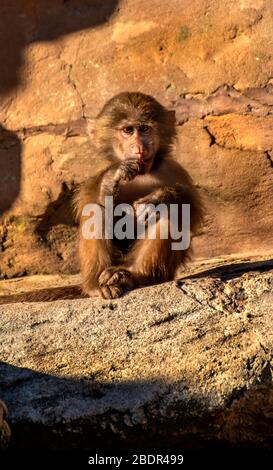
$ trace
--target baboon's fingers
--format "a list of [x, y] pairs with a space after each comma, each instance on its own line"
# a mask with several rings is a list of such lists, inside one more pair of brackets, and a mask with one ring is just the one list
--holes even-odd
[[101, 274], [99, 278], [99, 284], [102, 295], [105, 298], [114, 298], [118, 297], [123, 294], [124, 290], [128, 290], [133, 289], [135, 285], [135, 281], [133, 277], [130, 272], [125, 269], [115, 267], [111, 267], [104, 270]]
[[113, 298], [117, 298], [121, 296], [123, 294], [123, 290], [121, 286], [119, 285], [112, 285], [114, 286], [109, 286], [109, 289], [111, 293], [111, 297]]
[[123, 290], [121, 286], [119, 285], [113, 285], [109, 286], [104, 286], [100, 288], [100, 290], [101, 294], [104, 299], [111, 299], [120, 297], [123, 293]]
[[120, 272], [120, 281], [121, 285], [122, 285], [128, 289], [130, 289], [134, 287], [135, 285], [135, 281], [133, 277], [129, 271], [124, 270]]
[[116, 270], [112, 276], [108, 281], [107, 284], [108, 286], [117, 285], [121, 286], [126, 289], [131, 289], [135, 286], [135, 282], [130, 272], [121, 268], [120, 270]]
[[111, 267], [104, 269], [100, 275], [98, 280], [99, 284], [99, 286], [103, 286], [107, 284], [109, 280], [112, 276], [116, 269], [117, 268]]
[[120, 271], [115, 271], [109, 279], [108, 278], [107, 284], [108, 286], [118, 284], [120, 282], [121, 276]]
[[111, 296], [111, 292], [109, 288], [107, 287], [109, 286], [102, 286], [104, 287], [100, 287], [100, 292], [103, 298], [105, 299], [109, 299], [113, 298]]

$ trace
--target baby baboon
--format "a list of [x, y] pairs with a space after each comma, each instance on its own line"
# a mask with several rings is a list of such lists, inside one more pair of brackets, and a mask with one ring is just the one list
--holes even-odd
[[[79, 251], [84, 294], [91, 295], [98, 289], [104, 298], [117, 298], [125, 291], [141, 286], [172, 280], [178, 267], [189, 257], [189, 248], [185, 250], [173, 250], [173, 239], [170, 229], [171, 220], [169, 216], [163, 221], [167, 226], [168, 237], [160, 238], [160, 217], [156, 218], [154, 238], [139, 238], [135, 236], [133, 240], [119, 240], [115, 237], [89, 238], [83, 235], [86, 224], [91, 215], [82, 210], [90, 204], [97, 204], [102, 210], [104, 228], [107, 224], [106, 215], [106, 197], [112, 197], [114, 209], [118, 204], [125, 203], [130, 204], [134, 210], [133, 214], [134, 224], [142, 204], [164, 204], [168, 206], [176, 204], [181, 213], [182, 204], [190, 204], [190, 229], [193, 234], [202, 221], [202, 207], [199, 195], [189, 175], [174, 158], [174, 145], [176, 137], [175, 116], [173, 111], [169, 111], [150, 96], [137, 92], [124, 92], [114, 97], [106, 103], [94, 122], [93, 136], [96, 158], [109, 162], [106, 168], [97, 175], [88, 179], [80, 188], [75, 198], [77, 214], [80, 219], [80, 242]], [[182, 223], [181, 214], [178, 219], [180, 228]]]

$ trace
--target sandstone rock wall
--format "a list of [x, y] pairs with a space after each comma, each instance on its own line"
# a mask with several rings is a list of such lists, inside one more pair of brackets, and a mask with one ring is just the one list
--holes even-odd
[[97, 162], [93, 158], [86, 130], [86, 117], [94, 117], [108, 98], [123, 90], [139, 90], [153, 95], [166, 106], [176, 110], [179, 134], [178, 157], [190, 173], [203, 195], [207, 209], [206, 223], [194, 242], [196, 256], [205, 257], [248, 252], [265, 253], [271, 250], [271, 233], [273, 225], [273, 211], [271, 202], [273, 194], [272, 174], [273, 38], [273, 6], [270, 0], [232, 0], [223, 4], [222, 0], [150, 0], [67, 1], [55, 0], [2, 0], [0, 22], [1, 60], [0, 91], [0, 211], [3, 217], [0, 232], [0, 277], [7, 277], [39, 272], [76, 272], [78, 268], [76, 253], [76, 228], [69, 203], [75, 185], [92, 173]]

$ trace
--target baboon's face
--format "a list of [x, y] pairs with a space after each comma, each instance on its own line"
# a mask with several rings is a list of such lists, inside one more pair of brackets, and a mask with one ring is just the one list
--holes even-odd
[[153, 164], [154, 159], [159, 146], [159, 140], [155, 128], [150, 124], [136, 123], [128, 121], [120, 124], [116, 129], [113, 143], [113, 147], [116, 155], [120, 160], [124, 160], [128, 158], [136, 158], [140, 160], [142, 169], [141, 173], [145, 173], [149, 172]]

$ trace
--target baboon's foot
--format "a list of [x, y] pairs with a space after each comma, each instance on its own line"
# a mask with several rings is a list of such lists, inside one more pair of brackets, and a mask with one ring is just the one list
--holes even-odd
[[106, 299], [111, 299], [120, 297], [123, 293], [130, 290], [134, 288], [136, 283], [131, 273], [127, 269], [120, 267], [111, 267], [104, 270], [101, 274], [99, 278], [99, 286], [102, 297]]

